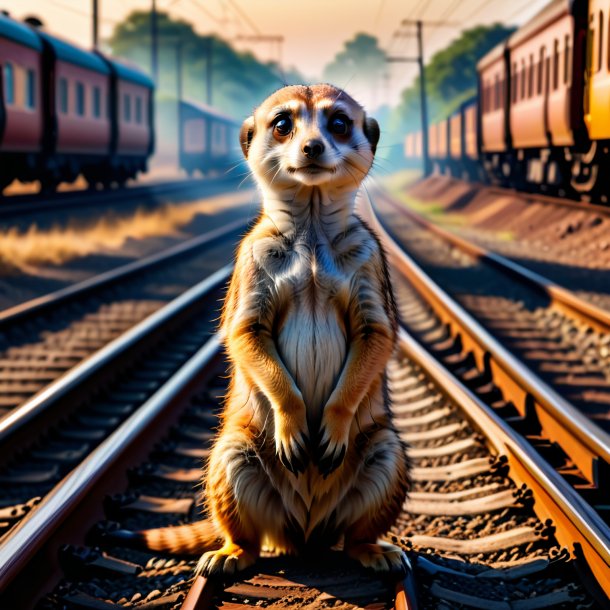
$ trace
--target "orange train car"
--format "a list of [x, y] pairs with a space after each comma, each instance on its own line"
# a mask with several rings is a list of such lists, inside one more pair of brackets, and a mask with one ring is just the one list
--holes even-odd
[[439, 134], [443, 134], [446, 120], [430, 126], [430, 154], [435, 170], [530, 191], [535, 190], [577, 198], [584, 196], [599, 202], [610, 202], [610, 187], [604, 178], [610, 171], [610, 0], [552, 0], [542, 11], [482, 58], [477, 65], [479, 81], [477, 102], [463, 107], [448, 118], [446, 155]]

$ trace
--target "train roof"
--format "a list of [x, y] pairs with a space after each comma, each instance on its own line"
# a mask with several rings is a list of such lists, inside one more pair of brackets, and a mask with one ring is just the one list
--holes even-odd
[[198, 113], [214, 117], [218, 120], [238, 126], [239, 122], [235, 118], [221, 112], [214, 107], [201, 103], [190, 100], [182, 100], [181, 103], [184, 109], [193, 111], [194, 113]]
[[41, 51], [42, 49], [42, 43], [38, 35], [32, 28], [25, 24], [19, 22], [7, 16], [0, 14], [0, 37], [8, 38], [13, 41], [36, 50]]
[[154, 89], [155, 85], [153, 80], [149, 76], [134, 65], [126, 63], [122, 60], [118, 60], [115, 58], [104, 58], [111, 63], [119, 78], [129, 82], [143, 86], [150, 89]]
[[529, 21], [518, 29], [515, 33], [511, 35], [508, 41], [508, 47], [512, 49], [549, 25], [563, 15], [569, 13], [571, 8], [571, 0], [553, 0], [540, 11]]
[[104, 74], [110, 75], [110, 69], [106, 62], [99, 56], [93, 52], [89, 52], [48, 33], [40, 31], [39, 34], [52, 48], [57, 59], [94, 71]]

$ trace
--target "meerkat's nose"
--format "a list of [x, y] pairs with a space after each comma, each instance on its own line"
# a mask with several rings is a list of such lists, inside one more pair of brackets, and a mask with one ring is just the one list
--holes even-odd
[[319, 140], [315, 139], [310, 139], [304, 142], [303, 149], [302, 149], [306, 157], [310, 159], [315, 159], [321, 155], [324, 151], [324, 147], [323, 143]]

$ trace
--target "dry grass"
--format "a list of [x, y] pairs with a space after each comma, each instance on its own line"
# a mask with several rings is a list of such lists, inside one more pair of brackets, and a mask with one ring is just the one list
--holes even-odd
[[200, 214], [213, 214], [227, 208], [252, 201], [252, 191], [207, 199], [185, 204], [168, 204], [153, 210], [139, 208], [127, 216], [107, 216], [88, 223], [72, 223], [68, 225], [41, 229], [36, 225], [31, 225], [25, 232], [13, 227], [0, 232], [0, 272], [9, 272], [16, 269], [31, 272], [32, 268], [43, 266], [57, 266], [74, 259], [96, 253], [108, 253], [120, 251], [128, 240], [137, 240], [165, 236], [178, 236], [182, 228]]

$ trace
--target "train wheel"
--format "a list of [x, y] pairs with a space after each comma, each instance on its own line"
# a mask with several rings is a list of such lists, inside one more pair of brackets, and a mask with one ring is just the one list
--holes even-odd
[[607, 194], [602, 192], [601, 185], [602, 179], [600, 169], [603, 160], [602, 157], [606, 157], [607, 162], [607, 156], [597, 142], [593, 141], [588, 151], [583, 154], [574, 154], [571, 169], [571, 178], [570, 185], [577, 195], [587, 195], [595, 198], [599, 197], [606, 199], [603, 203], [607, 203]]

